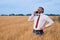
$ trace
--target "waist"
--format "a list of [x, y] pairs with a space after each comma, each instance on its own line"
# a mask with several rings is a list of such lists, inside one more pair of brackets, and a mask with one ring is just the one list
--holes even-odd
[[33, 28], [33, 30], [43, 30], [40, 28]]
[[43, 30], [41, 28], [44, 26], [40, 26], [36, 28], [34, 25], [33, 29], [36, 30]]

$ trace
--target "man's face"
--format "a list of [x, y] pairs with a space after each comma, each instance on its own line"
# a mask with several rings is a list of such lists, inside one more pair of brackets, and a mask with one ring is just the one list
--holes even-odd
[[38, 8], [38, 13], [42, 13], [43, 9], [42, 11], [42, 8]]

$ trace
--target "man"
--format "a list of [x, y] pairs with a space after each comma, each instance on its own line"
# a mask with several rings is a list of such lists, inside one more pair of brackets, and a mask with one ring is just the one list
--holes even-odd
[[[46, 15], [42, 14], [44, 13], [44, 8], [43, 7], [39, 7], [37, 12], [36, 10], [29, 18], [28, 21], [34, 21], [34, 23], [33, 32], [37, 34], [42, 35], [44, 33], [43, 30], [48, 27], [52, 25], [54, 23], [50, 17]], [[46, 26], [45, 24], [47, 20], [48, 24]], [[36, 16], [34, 15], [38, 14], [38, 16]]]

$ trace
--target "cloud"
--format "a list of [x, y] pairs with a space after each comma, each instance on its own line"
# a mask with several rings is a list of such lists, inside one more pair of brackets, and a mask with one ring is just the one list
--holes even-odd
[[[34, 11], [37, 10], [38, 7], [41, 6], [45, 8], [45, 11], [46, 13], [59, 13], [60, 12], [59, 10], [60, 10], [60, 0], [0, 0], [0, 10], [5, 10], [4, 12], [6, 11], [7, 12], [9, 11], [9, 12], [16, 12], [16, 13], [19, 13], [20, 12], [20, 13], [30, 13]], [[0, 11], [0, 12], [3, 12], [3, 11]], [[1, 9], [2, 7], [3, 9]], [[12, 9], [13, 9], [13, 10]], [[12, 11], [11, 11], [12, 10]]]
[[59, 12], [60, 8], [60, 0], [56, 1], [58, 0], [54, 0], [50, 1], [46, 2], [46, 0], [44, 3], [40, 3], [42, 4], [38, 3], [38, 6], [40, 4], [40, 6], [43, 6], [45, 9], [46, 14], [47, 13], [51, 13], [56, 14], [54, 13], [59, 14], [60, 10]]
[[12, 4], [16, 3], [17, 0], [0, 0], [0, 5], [3, 4]]

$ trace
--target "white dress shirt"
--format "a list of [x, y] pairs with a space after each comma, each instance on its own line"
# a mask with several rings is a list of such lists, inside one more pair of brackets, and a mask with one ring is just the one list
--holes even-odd
[[[33, 27], [34, 25], [33, 29], [36, 30], [41, 30], [42, 27], [48, 27], [52, 25], [54, 23], [52, 19], [48, 16], [43, 14], [39, 14], [40, 16], [37, 28], [35, 27], [36, 25], [36, 21], [37, 23], [38, 16], [34, 16], [33, 14], [29, 17], [28, 21], [34, 21], [34, 23]], [[45, 25], [45, 24], [47, 20], [48, 24]]]

